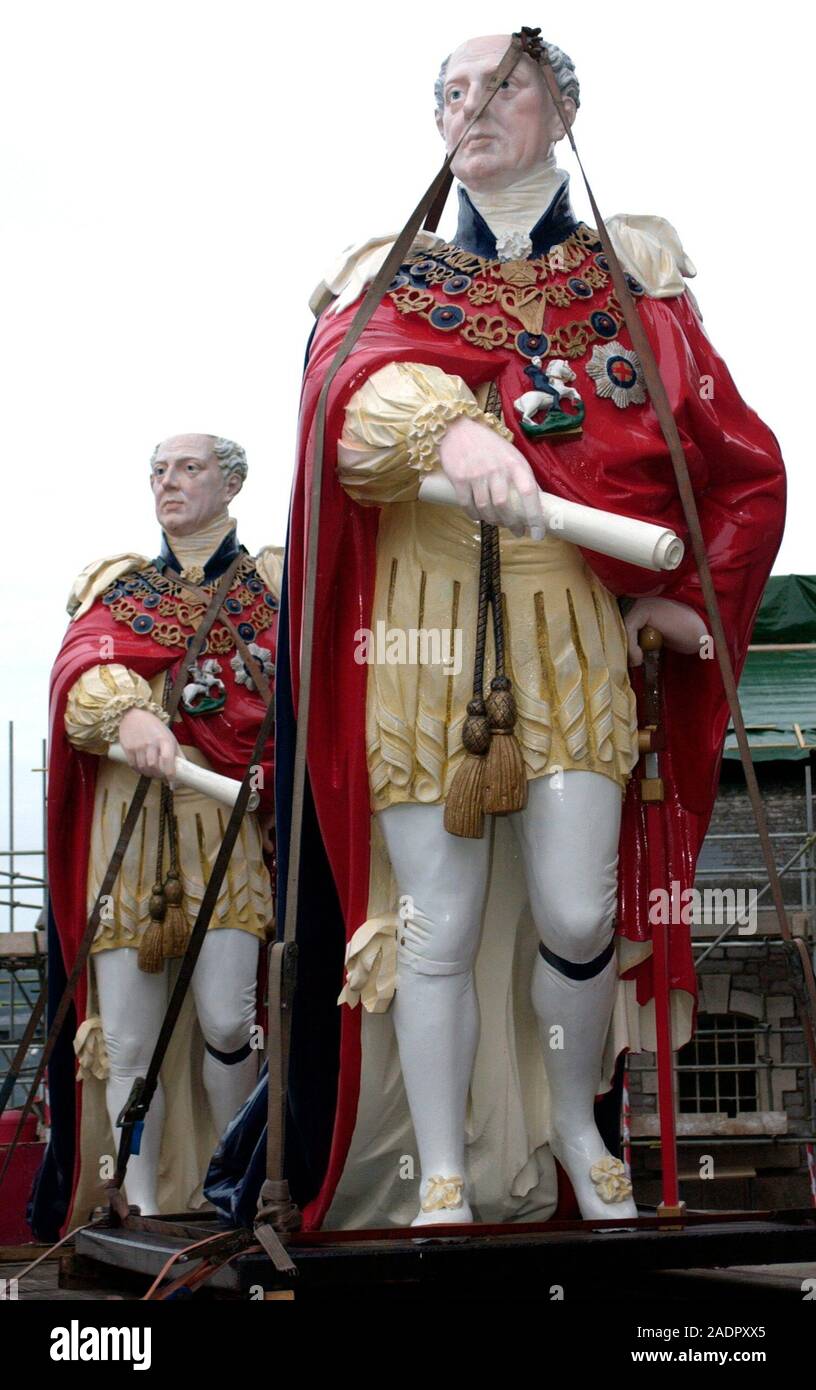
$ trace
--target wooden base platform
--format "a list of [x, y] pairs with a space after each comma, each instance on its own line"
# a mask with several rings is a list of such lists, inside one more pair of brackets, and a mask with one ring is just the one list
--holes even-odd
[[[289, 1296], [308, 1302], [349, 1298], [400, 1299], [507, 1297], [543, 1300], [595, 1298], [602, 1289], [606, 1301], [635, 1297], [667, 1299], [699, 1295], [702, 1285], [708, 1298], [792, 1295], [802, 1300], [801, 1282], [794, 1272], [775, 1279], [773, 1269], [758, 1274], [752, 1266], [802, 1266], [816, 1276], [816, 1210], [811, 1209], [755, 1213], [687, 1212], [680, 1219], [643, 1215], [635, 1222], [575, 1222], [410, 1229], [299, 1233], [287, 1238], [287, 1248], [298, 1272], [292, 1279], [279, 1274], [263, 1251], [255, 1245], [212, 1274], [193, 1296], [241, 1299]], [[60, 1282], [72, 1288], [119, 1287], [139, 1297], [175, 1253], [225, 1229], [209, 1217], [183, 1216], [79, 1232], [70, 1266], [65, 1268]], [[201, 1264], [196, 1251], [174, 1263], [169, 1278], [195, 1273]]]

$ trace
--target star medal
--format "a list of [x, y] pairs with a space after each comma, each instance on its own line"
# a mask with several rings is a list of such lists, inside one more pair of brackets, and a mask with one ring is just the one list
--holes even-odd
[[611, 398], [616, 406], [623, 409], [631, 404], [640, 404], [646, 401], [647, 395], [642, 368], [635, 352], [616, 341], [596, 345], [586, 369], [587, 374], [594, 380], [598, 397]]

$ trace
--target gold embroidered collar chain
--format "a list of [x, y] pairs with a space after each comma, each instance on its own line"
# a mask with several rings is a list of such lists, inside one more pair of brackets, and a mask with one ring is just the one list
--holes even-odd
[[[412, 252], [387, 291], [399, 313], [419, 315], [439, 332], [458, 332], [464, 340], [483, 350], [512, 347], [525, 359], [553, 357], [575, 359], [584, 355], [592, 343], [614, 340], [624, 322], [620, 305], [612, 289], [608, 263], [594, 230], [581, 223], [573, 234], [542, 257], [521, 260], [489, 260], [448, 244], [434, 250]], [[546, 308], [567, 309], [578, 303], [592, 300], [599, 296], [587, 317], [563, 323], [548, 333], [545, 329]], [[643, 295], [644, 288], [632, 275], [626, 278], [632, 294]]]
[[[121, 576], [107, 588], [101, 599], [116, 620], [126, 622], [137, 635], [147, 636], [162, 646], [183, 648], [197, 629], [207, 605], [191, 600], [190, 590], [167, 571], [163, 573], [151, 564], [138, 571]], [[253, 559], [247, 554], [241, 560], [223, 608], [236, 623], [238, 632], [245, 642], [253, 642], [261, 631], [272, 625], [279, 604], [257, 574]], [[214, 624], [202, 650], [214, 654], [225, 654], [235, 648], [235, 641], [226, 626]], [[201, 587], [201, 592], [209, 597], [217, 587], [214, 582]]]

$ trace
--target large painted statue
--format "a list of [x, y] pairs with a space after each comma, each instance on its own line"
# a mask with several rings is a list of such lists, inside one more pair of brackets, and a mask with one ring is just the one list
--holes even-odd
[[[265, 706], [258, 683], [272, 696], [282, 550], [269, 546], [254, 558], [240, 545], [228, 507], [242, 487], [248, 469], [243, 448], [226, 439], [193, 433], [167, 439], [154, 450], [149, 475], [163, 541], [157, 558], [125, 553], [93, 563], [76, 580], [69, 601], [70, 623], [52, 674], [48, 845], [52, 941], [50, 986], [53, 1002], [58, 1001], [61, 969], [69, 973], [140, 774], [153, 779], [91, 948], [88, 968], [76, 994], [75, 1062], [55, 1054], [50, 1087], [53, 1134], [34, 1202], [34, 1228], [45, 1232], [82, 1219], [101, 1201], [122, 1130], [115, 1126], [136, 1077], [145, 1074], [167, 1005], [170, 985], [197, 913], [230, 813], [224, 804], [174, 779], [179, 754], [197, 766], [240, 780], [248, 765]], [[126, 1198], [147, 1213], [181, 1211], [202, 1205], [201, 1181], [218, 1138], [256, 1083], [259, 1051], [251, 1032], [257, 1016], [260, 951], [275, 917], [268, 857], [272, 848], [274, 767], [269, 754], [258, 777], [259, 807], [244, 820], [144, 1127], [139, 1152], [131, 1155], [125, 1185]], [[189, 676], [172, 726], [164, 707], [170, 687], [218, 582], [237, 563], [228, 597]], [[226, 615], [243, 641], [243, 655], [223, 619]]]
[[[638, 766], [639, 631], [648, 623], [663, 633], [664, 815], [668, 879], [687, 889], [715, 796], [727, 708], [690, 547], [679, 569], [664, 575], [573, 546], [543, 525], [537, 487], [570, 501], [686, 531], [673, 471], [595, 229], [576, 219], [553, 149], [566, 132], [535, 60], [524, 54], [454, 158], [460, 217], [451, 243], [424, 232], [332, 383], [328, 401], [317, 579], [303, 878], [297, 932], [301, 947], [289, 1086], [288, 1173], [307, 1228], [547, 1219], [557, 1212], [595, 1218], [636, 1215], [629, 1176], [598, 1130], [595, 1100], [609, 1091], [622, 1052], [655, 1047], [646, 839]], [[683, 280], [695, 272], [673, 227], [659, 216], [615, 216], [608, 223], [681, 431], [733, 662], [738, 674], [784, 521], [784, 470], [775, 438], [740, 397]], [[386, 251], [381, 238], [343, 256], [313, 300], [320, 314], [307, 359], [282, 608], [277, 747], [291, 738], [297, 707], [314, 416], [323, 378]], [[510, 682], [517, 707], [515, 731], [526, 785], [520, 808], [464, 830], [454, 809], [485, 696]], [[450, 152], [476, 114], [511, 39], [506, 35], [468, 40], [443, 63], [436, 86], [436, 122]], [[670, 926], [671, 1017], [674, 1047], [692, 1035], [696, 995], [688, 926]], [[480, 598], [480, 522], [498, 526], [501, 594], [487, 629]], [[579, 107], [579, 83], [570, 58], [545, 45], [570, 121]], [[246, 1220], [259, 1176], [257, 1148], [242, 1182], [234, 1159], [230, 1209]], [[422, 481], [441, 472], [455, 488], [458, 509], [419, 500]], [[316, 908], [309, 884], [327, 863], [337, 898]], [[279, 785], [280, 880], [287, 855], [287, 791]], [[213, 1193], [230, 1172], [229, 1141], [211, 1176]], [[235, 1125], [235, 1155], [251, 1151]]]

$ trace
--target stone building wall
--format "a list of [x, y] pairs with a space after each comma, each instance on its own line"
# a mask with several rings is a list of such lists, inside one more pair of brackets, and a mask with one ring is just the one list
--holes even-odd
[[[698, 969], [699, 1009], [706, 1017], [735, 1014], [757, 1023], [757, 1109], [725, 1122], [709, 1116], [700, 1123], [691, 1113], [678, 1116], [679, 1136], [692, 1141], [678, 1146], [682, 1194], [689, 1204], [707, 1207], [808, 1206], [810, 1195], [804, 1146], [787, 1140], [816, 1133], [810, 1073], [795, 1066], [806, 1061], [805, 1043], [797, 1026], [797, 1005], [786, 954], [780, 943], [768, 893], [757, 912], [757, 934], [713, 950]], [[750, 804], [740, 768], [726, 765], [709, 832], [751, 838], [707, 839], [698, 866], [697, 887], [761, 887], [767, 878], [748, 872], [761, 866], [762, 858]], [[770, 831], [785, 837], [772, 839], [777, 864], [781, 867], [807, 835], [804, 763], [757, 766]], [[657, 1078], [653, 1053], [632, 1054], [627, 1065], [633, 1137], [657, 1138]], [[645, 1203], [660, 1200], [658, 1146], [633, 1146], [633, 1171], [638, 1199]], [[813, 911], [804, 914], [801, 876], [797, 869], [783, 878], [784, 898], [793, 929], [813, 940]], [[700, 1160], [709, 1157], [714, 1179], [699, 1180]], [[718, 931], [692, 929], [695, 942], [713, 938]], [[804, 894], [804, 905], [813, 900], [813, 886]], [[713, 868], [712, 876], [698, 871]]]

